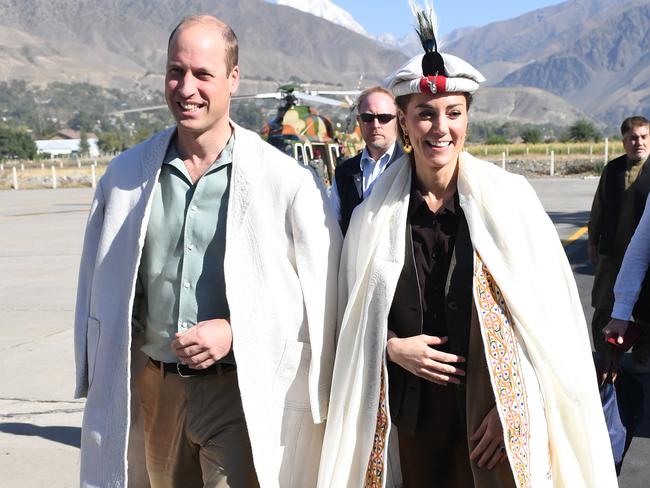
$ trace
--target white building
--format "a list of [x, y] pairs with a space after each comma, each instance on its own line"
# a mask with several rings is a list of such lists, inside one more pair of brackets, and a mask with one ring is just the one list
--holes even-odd
[[[62, 157], [73, 157], [79, 154], [80, 139], [59, 139], [57, 140], [39, 140], [35, 141], [37, 148], [38, 154], [49, 154], [51, 158]], [[89, 148], [88, 153], [89, 157], [99, 157], [98, 139], [87, 139]]]

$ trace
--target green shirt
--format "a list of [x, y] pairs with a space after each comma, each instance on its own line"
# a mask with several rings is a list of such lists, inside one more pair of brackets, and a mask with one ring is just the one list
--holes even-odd
[[[218, 158], [197, 182], [193, 183], [173, 141], [168, 148], [152, 198], [151, 210], [139, 269], [134, 308], [134, 324], [145, 332], [142, 351], [152, 358], [164, 362], [179, 362], [170, 346], [177, 332], [184, 332], [199, 322], [210, 319], [230, 317], [226, 297], [223, 265], [224, 257], [227, 207], [232, 163], [233, 135]], [[225, 362], [234, 362], [229, 354]]]

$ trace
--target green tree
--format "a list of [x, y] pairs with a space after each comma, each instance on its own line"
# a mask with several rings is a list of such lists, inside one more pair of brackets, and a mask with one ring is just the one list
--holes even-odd
[[86, 131], [82, 129], [80, 132], [80, 136], [79, 149], [78, 151], [80, 156], [84, 156], [88, 155], [90, 147], [87, 136], [87, 132]]
[[542, 131], [536, 128], [525, 128], [520, 132], [520, 136], [525, 143], [530, 144], [536, 144], [542, 141]]
[[600, 133], [593, 123], [587, 120], [582, 119], [577, 121], [568, 128], [567, 139], [571, 141], [582, 142], [599, 140], [601, 137]]
[[486, 144], [491, 145], [499, 145], [508, 144], [509, 142], [503, 135], [495, 134], [491, 135], [490, 135], [486, 141]]
[[154, 130], [149, 128], [139, 128], [131, 137], [129, 146], [137, 144], [145, 140], [154, 134]]
[[75, 130], [81, 130], [92, 131], [98, 119], [98, 116], [84, 111], [76, 112], [68, 122], [69, 127]]
[[112, 154], [124, 151], [124, 150], [130, 146], [128, 136], [119, 132], [105, 132], [98, 135], [98, 146], [101, 151], [105, 153]]
[[26, 132], [22, 130], [5, 127], [0, 127], [0, 157], [5, 158], [35, 159], [37, 152], [37, 148], [35, 143], [31, 136]]

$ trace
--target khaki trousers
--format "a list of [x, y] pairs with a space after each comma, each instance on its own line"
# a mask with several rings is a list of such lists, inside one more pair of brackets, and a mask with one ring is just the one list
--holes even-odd
[[245, 422], [237, 380], [236, 369], [220, 375], [214, 374], [191, 377], [182, 377], [177, 374], [166, 373], [149, 361], [138, 381], [137, 386], [144, 412], [146, 465], [152, 488], [259, 488], [253, 463], [250, 442]]

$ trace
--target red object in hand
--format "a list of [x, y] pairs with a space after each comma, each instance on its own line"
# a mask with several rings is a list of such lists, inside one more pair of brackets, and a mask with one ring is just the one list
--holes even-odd
[[635, 322], [630, 321], [627, 329], [623, 337], [624, 340], [622, 344], [617, 342], [618, 336], [610, 336], [605, 340], [614, 347], [620, 350], [625, 351], [629, 349], [637, 342], [641, 335], [641, 328], [639, 324]]

